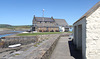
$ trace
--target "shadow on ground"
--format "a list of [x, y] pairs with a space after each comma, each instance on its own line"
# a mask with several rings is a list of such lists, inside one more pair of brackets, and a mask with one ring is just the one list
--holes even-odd
[[76, 59], [82, 59], [82, 55], [81, 51], [78, 51], [75, 47], [75, 46], [72, 41], [67, 42], [69, 43], [69, 47], [71, 55], [72, 56]]

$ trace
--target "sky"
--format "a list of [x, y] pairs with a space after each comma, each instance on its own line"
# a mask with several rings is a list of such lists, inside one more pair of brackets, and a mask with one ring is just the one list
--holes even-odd
[[43, 15], [43, 11], [41, 10], [45, 9], [44, 13], [44, 17], [49, 17], [53, 16], [53, 18], [61, 19], [65, 19], [68, 24], [71, 25], [76, 21], [83, 15], [92, 7], [98, 2], [100, 1], [100, 0], [0, 0], [0, 24], [4, 24], [17, 25], [32, 25], [32, 21], [35, 14], [36, 17], [42, 17]]

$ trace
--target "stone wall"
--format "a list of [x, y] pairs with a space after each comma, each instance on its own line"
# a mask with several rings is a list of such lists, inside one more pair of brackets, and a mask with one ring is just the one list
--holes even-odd
[[0, 47], [2, 48], [6, 48], [10, 45], [16, 44], [20, 44], [24, 45], [37, 42], [43, 41], [51, 38], [53, 36], [51, 35], [38, 35], [36, 36], [15, 36], [11, 37], [13, 36], [7, 37], [2, 37], [1, 39], [2, 41], [0, 43]]
[[30, 58], [31, 59], [49, 59], [58, 41], [60, 37], [60, 35], [52, 35], [56, 37], [55, 38], [51, 38], [46, 42], [44, 43], [39, 47], [35, 50], [34, 51], [32, 55], [32, 53], [30, 54], [26, 57], [24, 58], [26, 59]]
[[86, 33], [87, 33], [86, 36], [86, 58], [89, 59], [96, 59], [94, 58], [99, 59], [100, 59], [100, 7], [94, 12], [85, 20], [87, 20], [86, 24], [87, 22], [86, 29], [87, 30]]
[[19, 44], [25, 45], [28, 44], [38, 42], [38, 38], [35, 36], [18, 36], [14, 37], [2, 37], [1, 40], [0, 45], [1, 43], [1, 48], [6, 48], [10, 45]]
[[[9, 55], [6, 57], [4, 58], [11, 59], [9, 58], [16, 59], [49, 59], [58, 41], [61, 36], [67, 36], [71, 34], [51, 34], [49, 35], [40, 35], [37, 37], [41, 39], [38, 40], [38, 42], [41, 41], [43, 42], [41, 43], [36, 47], [34, 45], [29, 48], [21, 53], [19, 54], [21, 55], [16, 55], [18, 56], [14, 55], [15, 56]], [[48, 39], [47, 40], [47, 38], [48, 38]]]
[[3, 41], [0, 42], [0, 46], [3, 45], [2, 48], [6, 48], [10, 45], [16, 44], [20, 44], [24, 45], [37, 42], [43, 41], [51, 38], [53, 36], [51, 35], [39, 35], [35, 36], [16, 36], [10, 37], [12, 36], [8, 37], [2, 37], [1, 40]]
[[[59, 39], [61, 36], [69, 36], [70, 34], [67, 33], [67, 34], [66, 33], [63, 33], [63, 34], [49, 34], [49, 35], [37, 35], [37, 36], [28, 36], [28, 37], [38, 37], [36, 43], [32, 44], [32, 46], [30, 48], [28, 48], [25, 50], [23, 52], [17, 55], [17, 54], [14, 55], [14, 52], [5, 56], [5, 57], [2, 57], [6, 59], [7, 58], [8, 59], [12, 58], [12, 59], [49, 59], [50, 56], [50, 57]], [[32, 39], [26, 39], [26, 42], [27, 40], [32, 41]], [[34, 46], [35, 44], [38, 44], [37, 46]], [[16, 52], [20, 52], [20, 50], [17, 51], [15, 52], [16, 53]], [[6, 41], [8, 42], [7, 40], [9, 40], [8, 38]], [[10, 39], [10, 40], [13, 40], [13, 39]], [[23, 43], [26, 43], [23, 41]], [[28, 44], [32, 42], [30, 42]], [[39, 42], [41, 42], [40, 44]], [[15, 40], [15, 39], [14, 39]], [[22, 40], [22, 39], [21, 40]], [[34, 40], [34, 39], [33, 39]], [[39, 43], [39, 44], [38, 43]], [[22, 50], [21, 50], [22, 51]]]
[[[55, 34], [48, 34], [46, 35], [39, 35], [35, 36], [38, 38], [38, 41], [42, 41], [50, 39], [53, 39], [51, 38], [55, 36], [53, 35], [57, 35]], [[71, 34], [70, 33], [69, 34], [56, 34], [58, 35], [66, 36]]]
[[51, 38], [53, 34], [52, 35], [48, 34], [46, 35], [39, 35], [35, 36], [38, 38], [38, 41], [43, 41], [47, 39], [50, 39]]
[[48, 30], [45, 26], [45, 28], [38, 28], [37, 31], [40, 32], [40, 31], [43, 32], [51, 32], [53, 30], [55, 32], [59, 31], [59, 28], [49, 28], [48, 26]]

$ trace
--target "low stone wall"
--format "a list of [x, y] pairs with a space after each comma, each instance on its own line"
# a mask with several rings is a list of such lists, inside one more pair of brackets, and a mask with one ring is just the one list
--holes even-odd
[[[48, 36], [49, 38], [49, 39], [44, 41], [37, 47], [32, 47], [26, 51], [24, 52], [20, 55], [13, 58], [14, 59], [49, 59], [53, 51], [54, 50], [57, 43], [60, 37], [65, 36], [67, 35], [65, 34], [59, 34], [61, 35], [57, 34], [53, 34], [51, 35], [43, 35], [47, 37]], [[51, 36], [51, 37], [50, 38], [50, 36]]]
[[18, 36], [14, 37], [5, 37], [1, 38], [1, 43], [0, 41], [1, 45], [1, 48], [6, 48], [10, 45], [19, 44], [25, 45], [31, 43], [37, 42], [38, 40], [39, 39], [35, 36]]
[[[34, 36], [35, 37], [37, 38], [37, 41], [36, 41], [38, 43], [38, 42], [41, 42], [38, 46], [35, 46], [34, 45], [27, 49], [27, 50], [23, 51], [22, 53], [16, 56], [15, 54], [14, 56], [11, 56], [13, 54], [6, 56], [5, 58], [10, 59], [11, 57], [12, 59], [49, 59], [53, 51], [55, 49], [55, 47], [60, 37], [62, 37], [62, 36], [68, 36], [69, 34], [50, 34], [50, 35], [38, 35], [38, 36]], [[28, 38], [28, 39], [25, 39], [30, 41], [31, 39]], [[23, 42], [24, 43], [24, 41]], [[30, 36], [31, 37], [31, 36]], [[33, 37], [33, 36], [32, 37]], [[37, 37], [38, 37], [38, 38]], [[9, 39], [8, 40], [9, 40]], [[34, 40], [34, 39], [33, 39]], [[41, 41], [42, 41], [42, 42]], [[18, 52], [18, 51], [17, 52]]]
[[3, 48], [7, 48], [9, 45], [20, 44], [24, 45], [32, 43], [37, 42], [43, 41], [49, 39], [53, 37], [53, 35], [56, 35], [54, 34], [50, 34], [48, 35], [44, 35], [30, 36], [14, 36], [2, 37], [0, 40], [1, 40], [0, 43], [0, 47]]
[[26, 57], [24, 58], [27, 59], [49, 59], [58, 41], [60, 37], [60, 35], [51, 35], [55, 37], [50, 38], [47, 42], [44, 43], [39, 47], [35, 50], [34, 49], [33, 53], [31, 53]]
[[58, 41], [60, 37], [60, 35], [52, 44], [47, 50], [44, 54], [40, 59], [49, 59], [52, 53], [55, 48]]
[[35, 36], [38, 38], [38, 41], [43, 41], [48, 39], [52, 39], [50, 38], [54, 37], [52, 36], [56, 34], [49, 34], [47, 35], [39, 35]]

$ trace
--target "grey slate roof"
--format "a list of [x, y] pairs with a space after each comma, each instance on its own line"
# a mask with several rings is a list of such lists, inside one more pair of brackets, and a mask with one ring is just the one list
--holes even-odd
[[[32, 23], [35, 23], [37, 27], [44, 27], [42, 26], [47, 27], [56, 27], [63, 26], [67, 28], [68, 27], [68, 23], [63, 19], [54, 19], [53, 17], [49, 18], [45, 17], [34, 17], [33, 21], [34, 20], [36, 20]], [[40, 22], [42, 23], [37, 23]], [[48, 23], [43, 23], [46, 22]], [[44, 18], [44, 19], [43, 20], [43, 18]]]
[[63, 19], [54, 19], [57, 25], [61, 26], [68, 27], [68, 23]]
[[42, 21], [53, 22], [54, 20], [50, 18], [42, 17], [35, 17], [36, 21]]
[[74, 24], [81, 20], [82, 18], [90, 16], [90, 15], [100, 7], [100, 1], [96, 4], [89, 10], [78, 20], [74, 23]]
[[59, 27], [55, 25], [57, 24], [51, 23], [43, 23], [45, 24], [41, 23], [39, 23], [38, 22], [37, 27], [44, 27], [42, 26], [47, 27]]

